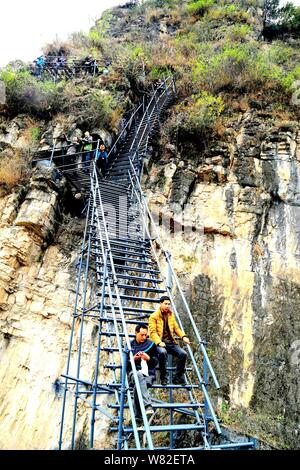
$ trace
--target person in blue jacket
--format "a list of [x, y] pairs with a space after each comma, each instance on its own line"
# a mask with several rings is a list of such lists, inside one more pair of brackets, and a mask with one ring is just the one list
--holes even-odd
[[96, 150], [95, 155], [95, 160], [97, 167], [101, 172], [102, 176], [106, 176], [105, 175], [107, 168], [108, 158], [108, 154], [106, 150], [106, 148], [104, 144], [101, 144], [98, 150]]
[[[150, 395], [147, 388], [150, 387], [156, 379], [156, 367], [158, 363], [156, 345], [148, 339], [148, 326], [145, 324], [137, 324], [135, 330], [135, 338], [131, 343], [131, 348], [137, 371], [138, 378], [145, 407], [146, 411], [146, 415], [152, 415], [154, 412]], [[138, 396], [134, 382], [134, 378], [130, 361], [128, 361], [127, 370], [129, 385], [134, 385], [134, 410], [136, 419], [141, 419], [141, 413]]]
[[35, 73], [33, 73], [37, 76], [40, 76], [42, 74], [44, 67], [45, 63], [45, 59], [44, 56], [40, 56], [34, 61], [35, 65]]

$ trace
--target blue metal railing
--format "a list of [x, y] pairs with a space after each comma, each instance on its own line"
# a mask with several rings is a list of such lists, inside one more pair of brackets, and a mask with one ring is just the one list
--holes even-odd
[[[151, 236], [148, 226], [146, 216], [149, 218], [151, 225], [155, 232], [155, 238], [158, 242], [167, 264], [172, 274], [172, 278], [174, 279], [182, 300], [186, 309], [187, 315], [192, 327], [199, 346], [211, 374], [214, 382], [217, 389], [220, 388], [211, 363], [189, 308], [182, 290], [174, 268], [170, 260], [168, 253], [165, 248], [144, 196], [143, 197], [142, 189], [133, 164], [131, 167], [134, 180], [129, 172], [130, 182], [137, 200], [141, 209], [142, 218], [145, 229], [151, 244], [153, 253], [160, 271], [163, 272], [162, 267], [153, 242], [153, 235]], [[187, 345], [189, 356], [193, 364], [194, 368], [196, 374], [210, 412], [218, 433], [221, 434], [221, 429], [207, 391], [206, 386], [203, 380], [198, 366], [193, 353], [189, 345]], [[177, 310], [174, 297], [166, 279], [164, 279], [166, 289], [171, 300], [172, 308], [179, 325], [179, 327], [183, 329], [183, 325]]]

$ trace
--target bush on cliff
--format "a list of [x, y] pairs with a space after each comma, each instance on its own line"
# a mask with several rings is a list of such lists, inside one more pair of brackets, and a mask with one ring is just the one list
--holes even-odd
[[7, 70], [1, 73], [1, 78], [5, 84], [6, 92], [6, 97], [9, 113], [12, 115], [16, 115], [20, 113], [27, 113], [34, 116], [41, 117], [49, 117], [60, 109], [62, 100], [61, 96], [64, 86], [63, 82], [56, 84], [51, 81], [39, 81], [27, 71], [15, 72]]
[[193, 95], [182, 103], [178, 104], [174, 110], [173, 116], [166, 126], [166, 130], [172, 135], [178, 132], [183, 139], [188, 138], [197, 139], [201, 137], [206, 137], [211, 134], [217, 121], [224, 109], [224, 104], [221, 97], [215, 97], [204, 90], [196, 95]]
[[122, 105], [120, 102], [121, 98], [118, 99], [118, 94], [116, 93], [113, 95], [106, 91], [94, 88], [84, 95], [80, 97], [75, 97], [72, 104], [65, 107], [64, 112], [71, 114], [75, 114], [77, 117], [77, 122], [89, 128], [97, 127], [98, 128], [105, 128], [110, 131], [116, 131], [120, 119], [124, 111], [124, 106], [126, 105], [126, 101], [124, 98]]
[[208, 11], [211, 6], [215, 4], [215, 0], [198, 0], [196, 1], [191, 1], [187, 6], [187, 12], [191, 14], [203, 15], [204, 13]]

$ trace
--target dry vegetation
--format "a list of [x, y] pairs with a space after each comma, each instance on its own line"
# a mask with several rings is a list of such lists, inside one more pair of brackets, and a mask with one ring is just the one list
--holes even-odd
[[19, 151], [15, 151], [14, 154], [10, 154], [5, 155], [0, 158], [0, 185], [4, 185], [5, 187], [9, 189], [24, 181], [26, 177], [28, 171], [26, 162]]

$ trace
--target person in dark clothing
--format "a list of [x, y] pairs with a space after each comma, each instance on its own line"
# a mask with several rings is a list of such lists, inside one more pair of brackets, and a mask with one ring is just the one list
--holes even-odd
[[[158, 363], [157, 354], [157, 350], [155, 344], [147, 338], [148, 334], [148, 326], [144, 324], [136, 326], [135, 331], [136, 337], [131, 343], [131, 347], [137, 371], [138, 378], [146, 411], [146, 415], [152, 415], [154, 412], [152, 405], [151, 398], [148, 391], [148, 387], [151, 387], [156, 378], [156, 372], [155, 368]], [[141, 419], [141, 412], [136, 387], [134, 386], [134, 411], [137, 419]], [[130, 361], [128, 361], [127, 370], [129, 385], [134, 385], [134, 378]]]
[[102, 176], [105, 176], [106, 170], [107, 170], [108, 154], [106, 150], [106, 148], [104, 144], [101, 144], [98, 150], [95, 151], [95, 161], [98, 169], [101, 170]]
[[93, 73], [93, 59], [91, 55], [87, 55], [83, 60], [83, 64], [82, 67], [84, 73], [89, 74]]

